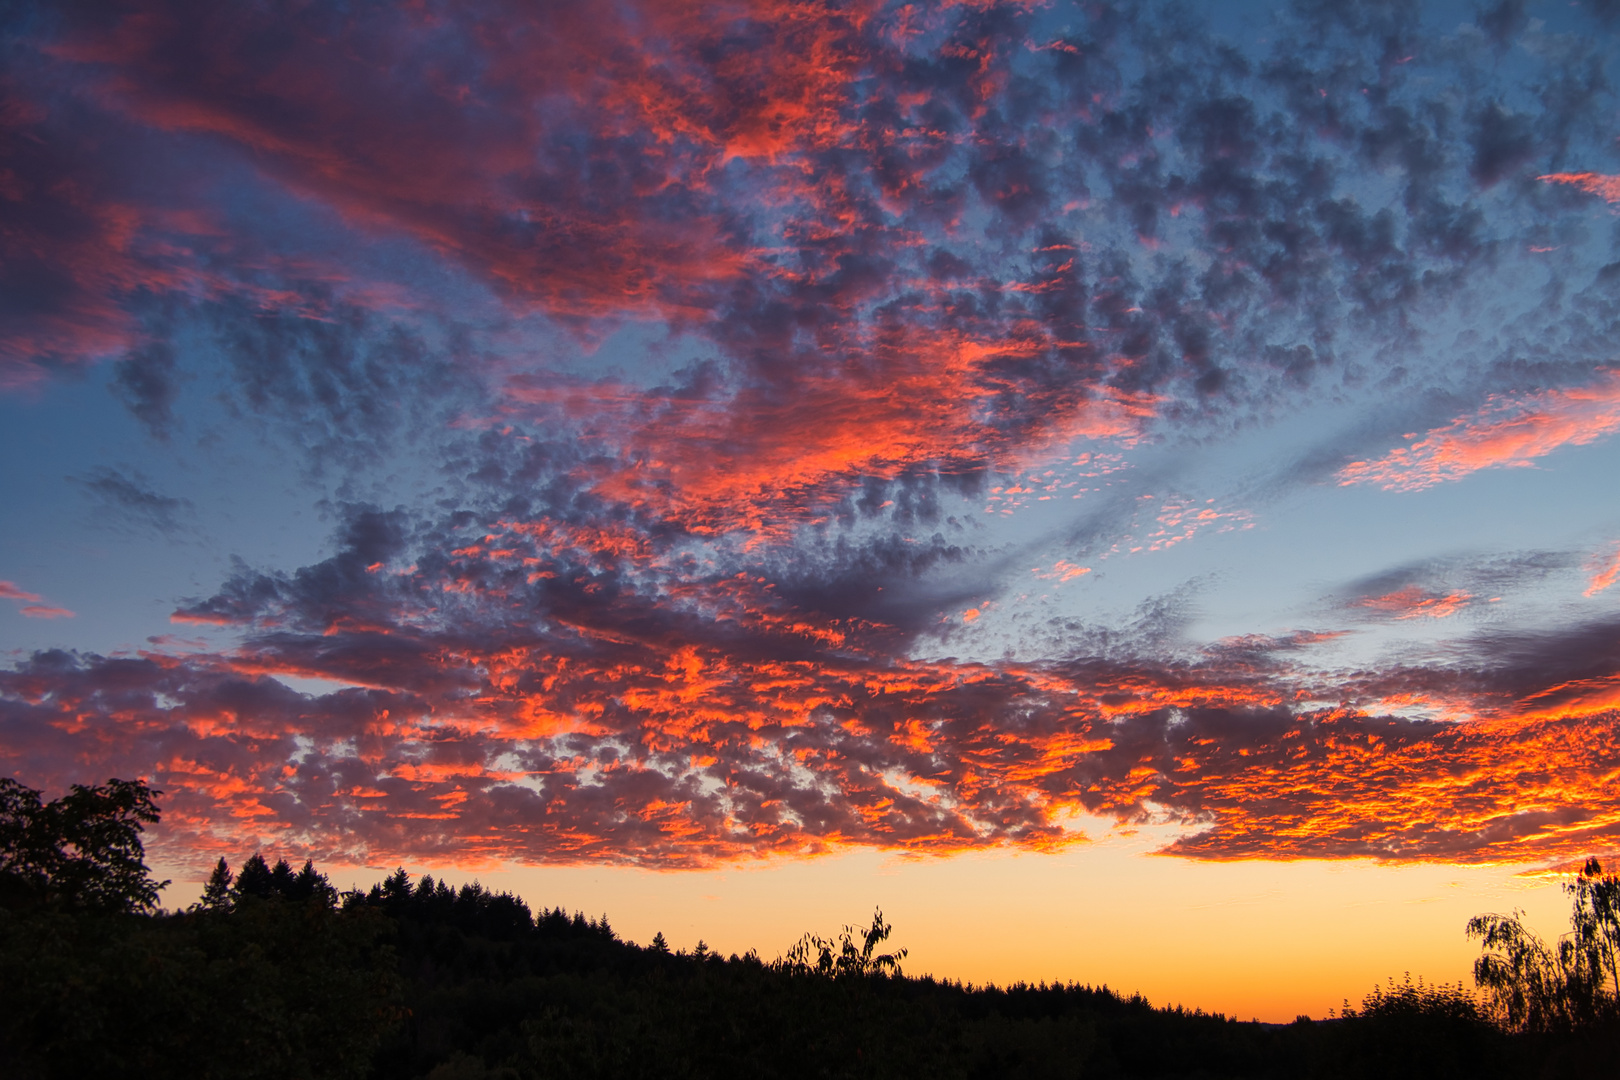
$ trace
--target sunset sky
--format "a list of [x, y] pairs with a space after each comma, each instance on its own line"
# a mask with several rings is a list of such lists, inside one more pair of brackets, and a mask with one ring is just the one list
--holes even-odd
[[401, 865], [609, 915], [624, 936], [774, 954], [883, 905], [914, 971], [971, 979], [1075, 979], [1268, 1020], [1320, 1014], [1389, 975], [1467, 978], [1466, 917], [1521, 906], [1551, 935], [1564, 912], [1554, 873], [1620, 843], [1620, 2], [1188, 4], [580, 1], [53, 2], [6, 4], [0, 94], [0, 772], [44, 790], [139, 774], [164, 791], [149, 858], [182, 906], [216, 857], [312, 857], [344, 887]]

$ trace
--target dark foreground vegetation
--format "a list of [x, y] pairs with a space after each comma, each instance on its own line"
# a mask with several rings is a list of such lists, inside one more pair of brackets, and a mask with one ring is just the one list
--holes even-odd
[[1573, 931], [1551, 947], [1537, 939], [1513, 916], [1482, 916], [1469, 926], [1485, 950], [1476, 973], [1483, 997], [1457, 987], [1393, 981], [1332, 1020], [1266, 1025], [1151, 1005], [1140, 997], [1075, 984], [978, 988], [901, 974], [904, 950], [890, 950], [883, 916], [828, 940], [809, 935], [776, 960], [668, 950], [660, 935], [647, 947], [620, 940], [604, 918], [530, 908], [516, 896], [396, 873], [366, 892], [338, 893], [316, 869], [250, 857], [234, 875], [222, 859], [200, 902], [184, 912], [162, 913], [141, 853], [140, 825], [158, 820], [151, 792], [136, 781], [78, 789], [52, 804], [13, 781], [0, 780], [0, 1076], [12, 1078], [103, 1077], [359, 1078], [790, 1077], [1597, 1077], [1615, 1074], [1619, 993], [1620, 881], [1592, 863], [1573, 886]]

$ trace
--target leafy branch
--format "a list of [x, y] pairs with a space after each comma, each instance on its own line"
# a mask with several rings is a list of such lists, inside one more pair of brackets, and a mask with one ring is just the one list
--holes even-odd
[[811, 974], [826, 977], [902, 976], [901, 963], [909, 952], [903, 948], [887, 953], [878, 953], [876, 948], [890, 937], [893, 927], [885, 922], [880, 907], [875, 910], [872, 925], [864, 930], [851, 925], [844, 926], [835, 941], [807, 932], [774, 966], [779, 970], [793, 974]]

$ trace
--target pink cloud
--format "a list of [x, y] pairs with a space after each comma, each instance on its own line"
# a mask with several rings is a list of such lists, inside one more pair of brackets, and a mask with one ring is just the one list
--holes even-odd
[[40, 595], [22, 589], [9, 581], [0, 581], [0, 598], [23, 602], [20, 612], [26, 617], [50, 619], [64, 617], [74, 617], [75, 612], [43, 603]]
[[1341, 486], [1370, 482], [1387, 490], [1416, 491], [1488, 468], [1530, 467], [1536, 460], [1566, 446], [1590, 444], [1620, 429], [1620, 371], [1608, 370], [1588, 386], [1546, 391], [1517, 398], [1493, 397], [1479, 411], [1432, 430], [1412, 446], [1394, 449], [1378, 460], [1353, 462], [1338, 472]]
[[1549, 174], [1538, 177], [1540, 181], [1572, 185], [1590, 193], [1598, 195], [1611, 203], [1620, 202], [1620, 176], [1613, 176], [1589, 172], [1581, 173], [1563, 173]]
[[170, 614], [170, 622], [178, 624], [227, 626], [233, 624], [236, 620], [226, 615], [207, 613], [194, 613], [182, 611], [177, 611]]
[[76, 616], [73, 611], [63, 608], [37, 604], [24, 605], [20, 610], [23, 615], [32, 618], [52, 619], [65, 617], [70, 618]]
[[38, 595], [21, 589], [11, 582], [0, 580], [0, 599], [8, 599], [26, 602], [38, 602], [42, 598]]
[[558, 417], [624, 441], [621, 466], [593, 463], [595, 493], [710, 534], [738, 529], [764, 534], [826, 511], [855, 477], [899, 476], [909, 467], [973, 458], [988, 451], [1014, 458], [1036, 446], [1064, 445], [1078, 438], [1130, 440], [1152, 420], [1159, 402], [1152, 396], [1091, 388], [1084, 381], [1046, 395], [1017, 430], [1019, 444], [983, 420], [1006, 387], [996, 370], [1009, 362], [1035, 360], [1059, 345], [1043, 335], [982, 340], [918, 327], [903, 336], [830, 320], [822, 333], [865, 362], [829, 372], [806, 364], [786, 393], [781, 385], [742, 385], [700, 400], [674, 400], [619, 384], [561, 385], [528, 377], [514, 378], [505, 389], [505, 415], [536, 422]]

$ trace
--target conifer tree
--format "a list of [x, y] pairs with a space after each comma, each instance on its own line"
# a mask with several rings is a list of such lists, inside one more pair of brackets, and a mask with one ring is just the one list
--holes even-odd
[[233, 888], [235, 876], [222, 856], [217, 862], [207, 882], [201, 899], [196, 906], [197, 910], [216, 911], [227, 911], [232, 907], [234, 895]]

